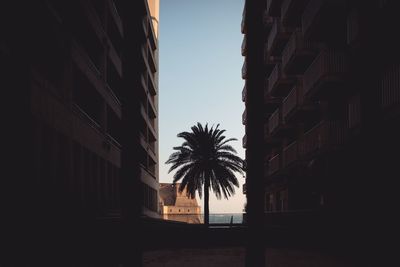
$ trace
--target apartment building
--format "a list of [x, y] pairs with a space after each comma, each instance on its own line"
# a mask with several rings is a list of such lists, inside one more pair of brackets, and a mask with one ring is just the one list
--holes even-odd
[[[263, 6], [262, 17], [254, 18], [255, 9], [244, 8], [242, 24], [243, 41], [241, 51], [244, 58], [242, 77], [245, 81], [242, 97], [246, 107], [242, 119], [247, 132], [243, 139], [243, 147], [247, 149], [246, 155], [250, 173], [262, 154], [264, 167], [263, 175], [248, 175], [246, 179], [262, 179], [263, 188], [264, 212], [268, 219], [274, 214], [295, 211], [326, 211], [335, 218], [335, 223], [351, 224], [363, 220], [374, 223], [378, 218], [366, 219], [372, 210], [389, 211], [393, 204], [391, 200], [393, 180], [399, 173], [395, 166], [400, 162], [392, 154], [399, 149], [400, 65], [398, 33], [395, 29], [399, 24], [398, 7], [394, 1], [310, 0], [266, 0]], [[263, 132], [263, 145], [250, 140], [249, 132], [254, 137]], [[250, 62], [248, 54], [262, 44], [264, 53], [253, 55]], [[263, 103], [259, 103], [255, 96], [257, 90], [263, 90]], [[257, 19], [262, 21], [262, 27], [255, 29], [251, 27]], [[262, 120], [254, 120], [255, 108], [261, 113]], [[255, 65], [257, 57], [263, 57], [263, 64]], [[253, 189], [247, 182], [245, 189], [249, 195]], [[247, 40], [249, 32], [252, 36], [251, 43]], [[256, 79], [261, 71], [263, 79]], [[249, 106], [254, 112], [249, 115]], [[250, 90], [248, 84], [251, 79], [252, 84]]]
[[158, 1], [150, 1], [75, 0], [71, 1], [27, 1], [23, 7], [13, 3], [4, 4], [1, 11], [0, 54], [1, 75], [0, 80], [6, 102], [4, 123], [6, 166], [7, 179], [2, 179], [4, 212], [12, 225], [14, 220], [28, 224], [37, 222], [45, 230], [54, 222], [76, 222], [108, 218], [119, 220], [124, 217], [137, 217], [138, 209], [143, 216], [158, 217]]

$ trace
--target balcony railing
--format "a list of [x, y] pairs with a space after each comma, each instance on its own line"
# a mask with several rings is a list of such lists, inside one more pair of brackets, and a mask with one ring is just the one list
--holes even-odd
[[280, 123], [280, 109], [278, 108], [270, 117], [268, 122], [269, 134], [272, 134], [278, 127]]
[[242, 91], [242, 101], [245, 102], [246, 100], [247, 93], [246, 84], [245, 84]]
[[118, 11], [118, 9], [114, 1], [110, 1], [109, 3], [110, 5], [110, 9], [112, 10], [111, 14], [114, 20], [121, 35], [122, 37], [124, 33], [123, 30], [123, 24], [120, 15]]
[[285, 147], [283, 151], [283, 155], [284, 159], [283, 164], [285, 167], [296, 161], [298, 158], [298, 145], [296, 141]]
[[247, 53], [247, 51], [246, 38], [247, 40], [246, 35], [245, 36], [244, 34], [242, 43], [241, 48], [241, 52], [242, 56], [245, 56]]
[[242, 144], [243, 148], [247, 148], [247, 135], [245, 134], [242, 139]]
[[155, 106], [154, 101], [153, 99], [149, 97], [148, 101], [149, 113], [150, 117], [154, 119], [157, 117], [157, 110]]
[[245, 125], [246, 125], [247, 119], [247, 113], [246, 108], [242, 114], [242, 124]]
[[75, 111], [77, 111], [78, 116], [89, 125], [99, 133], [100, 133], [101, 127], [99, 123], [81, 108], [78, 104], [74, 103], [73, 107]]
[[147, 113], [146, 109], [143, 104], [140, 104], [140, 112], [143, 118], [147, 125], [149, 130], [149, 135], [150, 133], [152, 137], [155, 141], [158, 137], [158, 136], [155, 130], [155, 120], [150, 118]]
[[73, 48], [73, 53], [76, 54], [76, 60], [83, 61], [85, 62], [81, 62], [89, 67], [87, 68], [91, 70], [91, 75], [94, 75], [96, 79], [99, 79], [101, 77], [101, 73], [85, 50], [77, 41], [73, 40], [72, 43]]
[[280, 24], [279, 24], [277, 19], [275, 19], [270, 32], [268, 36], [267, 45], [267, 50], [269, 55], [271, 50], [271, 49], [274, 43], [274, 41], [277, 35], [279, 30], [278, 27], [280, 27]]
[[271, 94], [273, 90], [273, 89], [277, 83], [280, 75], [281, 70], [280, 65], [281, 64], [276, 64], [273, 70], [268, 79], [268, 92]]
[[154, 79], [153, 74], [147, 71], [146, 74], [147, 72], [148, 80], [148, 88], [149, 92], [153, 95], [156, 95], [157, 94], [157, 90], [156, 87], [157, 89]]
[[291, 62], [296, 63], [293, 61], [295, 61], [297, 57], [311, 55], [316, 50], [314, 45], [310, 42], [304, 40], [303, 35], [300, 30], [301, 29], [297, 29], [297, 30], [293, 32], [288, 42], [283, 51], [282, 56], [282, 64], [283, 68], [286, 68]]
[[152, 18], [151, 17], [148, 19], [149, 27], [148, 36], [147, 36], [150, 42], [152, 48], [154, 51], [157, 47], [157, 39], [155, 30], [153, 26]]
[[263, 13], [263, 24], [266, 29], [269, 30], [272, 25], [273, 25], [274, 19], [272, 16], [268, 15], [266, 11], [264, 12]]
[[333, 149], [338, 147], [343, 144], [346, 138], [347, 134], [347, 129], [346, 124], [341, 121], [322, 121], [310, 130], [304, 134], [299, 145], [299, 152], [301, 156], [306, 156], [311, 153], [316, 152], [323, 149]]
[[145, 136], [141, 131], [139, 134], [140, 143], [145, 151], [147, 151], [147, 149], [148, 145], [147, 140]]
[[153, 73], [157, 71], [157, 65], [155, 55], [154, 56], [155, 51], [153, 51], [150, 45], [150, 41], [148, 47], [148, 52], [149, 58], [148, 56], [149, 66], [150, 66], [151, 70]]
[[114, 137], [108, 133], [107, 132], [106, 137], [110, 142], [113, 146], [119, 150], [122, 148], [122, 147], [118, 140]]
[[285, 75], [282, 71], [282, 66], [280, 63], [276, 64], [268, 79], [268, 92], [271, 96], [276, 94], [281, 95], [285, 92], [282, 91], [280, 93], [277, 89], [278, 87], [282, 89], [284, 87], [286, 87], [290, 85], [295, 81], [293, 77]]
[[271, 72], [275, 65], [276, 64], [281, 62], [281, 57], [276, 55], [277, 56], [270, 55], [268, 52], [268, 44], [266, 41], [264, 48], [264, 64], [267, 70], [266, 75], [267, 75]]
[[268, 174], [271, 175], [279, 171], [280, 167], [280, 156], [281, 155], [277, 154], [269, 160], [269, 165]]
[[247, 79], [247, 66], [246, 61], [243, 62], [242, 71], [242, 79]]
[[282, 118], [285, 119], [294, 109], [302, 104], [302, 89], [301, 85], [297, 85], [291, 90], [287, 97], [283, 100], [282, 107]]
[[288, 10], [290, 9], [293, 4], [293, 2], [299, 1], [297, 0], [283, 0], [283, 2], [281, 6], [281, 18], [283, 19], [287, 17]]
[[106, 84], [107, 91], [109, 92], [115, 102], [119, 105], [121, 105], [121, 103], [118, 96], [117, 96], [115, 92], [109, 85], [110, 84]]
[[[72, 40], [72, 56], [77, 65], [86, 66], [84, 73], [93, 85], [97, 90], [101, 91], [103, 87], [101, 83], [101, 74], [99, 70], [93, 62], [89, 56], [77, 41]], [[116, 96], [112, 92], [112, 90], [107, 90], [110, 88], [107, 88], [106, 94], [110, 94], [111, 97], [107, 97], [105, 98], [108, 103], [120, 117], [121, 111], [121, 104]]]
[[355, 127], [359, 125], [361, 121], [361, 110], [360, 95], [358, 94], [349, 99], [348, 106], [348, 117], [349, 127], [350, 129]]
[[325, 2], [325, 0], [310, 0], [303, 13], [302, 18], [302, 29], [303, 33], [307, 32], [313, 22], [314, 19], [317, 15], [323, 5], [323, 2]]
[[381, 104], [384, 109], [400, 104], [400, 65], [398, 65], [390, 68], [385, 71], [381, 79], [380, 86], [380, 90], [382, 95], [381, 100]]
[[342, 81], [347, 71], [347, 63], [345, 55], [343, 53], [333, 50], [323, 50], [317, 57], [306, 71], [303, 77], [303, 81], [304, 95], [309, 94], [310, 90], [322, 83], [327, 82], [334, 82], [333, 83]]
[[283, 47], [284, 41], [285, 41], [290, 37], [291, 29], [283, 26], [280, 20], [279, 19], [275, 19], [270, 32], [268, 36], [267, 47], [268, 54], [271, 55], [279, 54], [280, 49]]

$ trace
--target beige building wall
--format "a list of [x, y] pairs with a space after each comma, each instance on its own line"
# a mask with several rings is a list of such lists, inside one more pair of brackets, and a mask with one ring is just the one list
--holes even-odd
[[150, 13], [152, 20], [152, 22], [156, 37], [158, 39], [159, 13], [159, 0], [147, 0], [149, 5]]
[[196, 199], [192, 199], [188, 197], [186, 193], [186, 188], [181, 194], [178, 189], [180, 184], [171, 184], [162, 183], [160, 186], [160, 210], [162, 218], [166, 220], [170, 220], [183, 222], [190, 223], [204, 223], [201, 214], [201, 208], [198, 204]]

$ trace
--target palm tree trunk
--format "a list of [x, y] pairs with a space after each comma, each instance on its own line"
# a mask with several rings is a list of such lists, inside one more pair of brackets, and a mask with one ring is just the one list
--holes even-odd
[[205, 180], [204, 191], [204, 221], [205, 227], [208, 227], [209, 225], [209, 191], [210, 181], [207, 177]]

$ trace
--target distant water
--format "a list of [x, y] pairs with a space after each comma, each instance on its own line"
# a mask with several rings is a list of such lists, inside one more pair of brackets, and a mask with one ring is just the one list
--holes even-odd
[[227, 213], [225, 214], [210, 214], [209, 221], [211, 224], [216, 223], [222, 223], [220, 224], [230, 223], [232, 217], [232, 222], [235, 223], [242, 223], [243, 219], [243, 214], [241, 213]]

